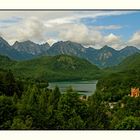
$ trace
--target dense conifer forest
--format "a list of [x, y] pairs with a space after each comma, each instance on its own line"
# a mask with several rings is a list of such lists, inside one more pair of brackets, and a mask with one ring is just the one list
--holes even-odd
[[[0, 129], [5, 130], [59, 130], [109, 130], [136, 129], [140, 129], [140, 121], [139, 117], [140, 113], [139, 109], [140, 105], [140, 97], [131, 97], [127, 96], [126, 89], [124, 93], [122, 86], [126, 87], [124, 85], [118, 86], [119, 84], [115, 88], [111, 89], [113, 87], [113, 82], [109, 83], [109, 80], [107, 84], [111, 87], [106, 91], [102, 91], [102, 87], [100, 87], [100, 81], [99, 81], [97, 89], [95, 93], [86, 100], [84, 98], [80, 98], [80, 95], [70, 87], [69, 87], [64, 95], [60, 92], [58, 86], [53, 89], [48, 89], [48, 83], [32, 82], [27, 82], [20, 80], [16, 80], [11, 70], [2, 70], [1, 68], [0, 73], [0, 111]], [[102, 86], [106, 87], [106, 86], [101, 84]], [[129, 88], [128, 91], [129, 94]]]

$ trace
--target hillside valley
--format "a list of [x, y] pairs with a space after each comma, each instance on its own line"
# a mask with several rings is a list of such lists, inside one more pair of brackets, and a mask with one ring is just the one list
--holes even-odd
[[100, 75], [100, 69], [96, 66], [87, 61], [88, 60], [81, 59], [77, 57], [65, 55], [60, 55], [56, 56], [45, 56], [30, 60], [26, 61], [16, 61], [12, 60], [7, 57], [4, 56], [0, 56], [0, 64], [1, 62], [0, 68], [5, 69], [11, 69], [15, 75], [17, 77], [23, 79], [37, 80], [44, 81], [53, 81], [72, 80], [85, 80], [89, 79], [93, 80], [94, 79], [98, 79]]
[[108, 99], [109, 95], [112, 99], [110, 100], [114, 101], [122, 99], [124, 96], [129, 95], [131, 91], [129, 90], [132, 88], [136, 88], [134, 87], [140, 88], [140, 54], [138, 53], [135, 54], [131, 56], [130, 56], [124, 60], [117, 66], [110, 68], [104, 70], [105, 77], [104, 75], [98, 82], [97, 86], [97, 90], [98, 90], [103, 93], [104, 96], [105, 94], [107, 101], [109, 98]]

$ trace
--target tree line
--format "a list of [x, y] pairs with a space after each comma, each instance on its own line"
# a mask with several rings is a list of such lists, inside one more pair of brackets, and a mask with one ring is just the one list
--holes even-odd
[[[39, 81], [27, 81], [15, 79], [14, 75], [13, 75], [12, 71], [2, 71], [1, 69], [0, 74], [0, 129], [3, 130], [22, 130], [20, 129], [27, 130], [93, 130], [132, 129], [140, 129], [139, 113], [140, 113], [139, 109], [140, 103], [140, 98], [133, 98], [125, 96], [117, 102], [113, 109], [108, 106], [109, 101], [106, 101], [102, 94], [99, 90], [97, 91], [91, 96], [86, 101], [81, 99], [79, 94], [71, 88], [68, 88], [65, 94], [62, 94], [57, 86], [53, 89], [48, 89], [48, 83], [44, 81], [43, 83]], [[124, 104], [124, 107], [121, 107], [121, 104]]]

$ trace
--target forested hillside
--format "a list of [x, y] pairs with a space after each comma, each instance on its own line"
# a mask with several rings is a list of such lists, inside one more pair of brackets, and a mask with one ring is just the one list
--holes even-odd
[[100, 75], [100, 69], [96, 66], [92, 64], [86, 60], [78, 58], [73, 56], [63, 55], [59, 55], [54, 57], [48, 56], [40, 57], [38, 58], [26, 61], [14, 61], [8, 58], [9, 57], [2, 56], [0, 57], [1, 67], [0, 65], [1, 68], [10, 69], [12, 70], [17, 78], [24, 79], [37, 80], [44, 81], [51, 81], [78, 80], [89, 80], [98, 79]]
[[68, 88], [65, 94], [61, 94], [58, 87], [56, 87], [53, 89], [49, 89], [47, 83], [42, 86], [41, 83], [36, 82], [34, 83], [28, 83], [24, 81], [17, 81], [11, 71], [0, 70], [0, 76], [1, 80], [0, 85], [1, 85], [0, 92], [0, 111], [1, 109], [0, 116], [0, 129], [5, 130], [99, 130], [128, 129], [126, 130], [133, 129], [140, 129], [139, 109], [140, 101], [140, 97], [136, 98], [125, 96], [120, 102], [116, 102], [114, 108], [110, 107], [107, 101], [106, 102], [101, 93], [96, 91], [96, 93], [86, 99], [87, 98], [81, 98], [80, 94], [70, 88]]
[[[101, 96], [104, 103], [105, 103], [112, 108], [112, 113], [110, 114], [112, 117], [112, 125], [113, 125], [117, 124], [115, 128], [118, 129], [140, 129], [139, 126], [139, 117], [140, 113], [139, 109], [140, 105], [140, 98], [139, 94], [140, 82], [140, 57], [139, 53], [129, 57], [117, 66], [106, 70], [107, 74], [107, 75], [103, 77], [99, 80], [97, 84], [97, 88], [96, 92]], [[136, 91], [137, 96], [135, 96], [134, 92], [132, 95], [132, 91]]]
[[[60, 55], [52, 57], [51, 56], [45, 57], [39, 57], [39, 58], [27, 61], [20, 61], [20, 62], [12, 60], [4, 56], [0, 56], [1, 65], [0, 66], [0, 108], [1, 112], [0, 123], [0, 129], [21, 130], [21, 129], [28, 130], [48, 130], [99, 130], [103, 129], [104, 130], [122, 130], [140, 129], [140, 121], [139, 117], [140, 113], [139, 111], [140, 105], [140, 97], [131, 97], [131, 88], [135, 87], [139, 88], [140, 79], [139, 72], [139, 63], [140, 55], [137, 54], [132, 57], [126, 59], [116, 67], [114, 72], [112, 67], [111, 69], [101, 70], [86, 60], [75, 57], [64, 55]], [[95, 93], [91, 96], [83, 96], [78, 93], [71, 88], [68, 88], [64, 95], [62, 94], [57, 86], [53, 89], [48, 88], [48, 81], [54, 80], [67, 80], [65, 79], [73, 80], [82, 79], [80, 80], [97, 78], [101, 77], [100, 78], [97, 84], [97, 88]]]

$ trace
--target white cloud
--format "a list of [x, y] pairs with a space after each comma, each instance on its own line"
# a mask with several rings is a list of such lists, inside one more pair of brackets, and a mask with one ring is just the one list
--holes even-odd
[[100, 32], [96, 30], [92, 30], [88, 28], [88, 27], [83, 24], [67, 24], [69, 25], [65, 25], [61, 26], [63, 27], [63, 30], [59, 30], [59, 38], [61, 38], [63, 40], [69, 40], [80, 43], [84, 45], [89, 45], [97, 43], [102, 39], [102, 36]]
[[110, 34], [104, 37], [104, 42], [108, 45], [109, 45], [113, 48], [118, 50], [125, 47], [127, 45], [125, 40], [122, 39], [121, 36], [116, 35], [112, 33], [110, 33]]
[[[108, 35], [104, 36], [99, 30], [95, 30], [94, 26], [92, 29], [91, 27], [89, 28], [86, 26], [82, 24], [70, 24], [66, 26], [63, 25], [63, 30], [60, 30], [59, 35], [59, 37], [63, 40], [69, 40], [83, 44], [85, 46], [94, 46], [96, 48], [100, 48], [104, 46], [104, 45], [108, 45], [116, 49], [120, 49], [120, 47], [122, 47], [124, 42], [120, 36], [115, 35], [112, 33], [111, 33]], [[107, 29], [107, 26], [106, 27]]]
[[0, 14], [0, 20], [8, 19], [12, 17], [12, 18], [17, 17], [24, 18], [22, 19], [27, 18], [29, 18], [33, 16], [34, 16], [42, 20], [47, 20], [45, 19], [55, 21], [56, 19], [59, 20], [60, 20], [60, 19], [64, 21], [68, 20], [72, 20], [73, 18], [73, 20], [87, 17], [90, 18], [96, 18], [100, 16], [104, 16], [119, 15], [131, 13], [136, 12], [134, 11], [17, 11], [19, 12], [13, 11], [1, 11]]
[[17, 33], [22, 41], [25, 40], [31, 39], [31, 40], [39, 42], [41, 41], [41, 42], [45, 40], [44, 32], [46, 29], [46, 28], [42, 22], [40, 22], [38, 18], [33, 17], [29, 19], [28, 19], [21, 23], [20, 27], [17, 29]]
[[[94, 20], [101, 16], [105, 16], [127, 14], [133, 12], [131, 11], [44, 11], [36, 12], [38, 11], [32, 12], [25, 11], [23, 12], [0, 12], [0, 21], [9, 20], [7, 24], [0, 22], [0, 35], [6, 39], [11, 44], [12, 44], [16, 41], [32, 40], [33, 41], [37, 43], [42, 43], [46, 41], [47, 41], [51, 44], [59, 40], [69, 40], [80, 43], [86, 46], [93, 45], [97, 47], [95, 48], [99, 48], [107, 44], [111, 45], [113, 47], [118, 48], [123, 45], [123, 42], [120, 36], [115, 35], [111, 33], [105, 36], [102, 34], [101, 30], [115, 30], [123, 28], [119, 25], [97, 26], [88, 26], [81, 23], [80, 19], [83, 18], [94, 18]], [[18, 19], [17, 22], [12, 22], [12, 25], [10, 22], [11, 19]]]
[[42, 42], [46, 41], [46, 38], [44, 34], [44, 31], [46, 31], [46, 27], [43, 23], [39, 21], [39, 19], [35, 17], [31, 17], [21, 21], [20, 23], [12, 25], [13, 26], [9, 26], [5, 28], [1, 27], [0, 30], [2, 36], [7, 40], [8, 40], [9, 43], [12, 44], [16, 41], [18, 40], [19, 41], [31, 40], [37, 42]]
[[97, 26], [93, 27], [94, 29], [99, 30], [110, 30], [121, 29], [123, 27], [119, 25], [109, 25], [107, 26]]
[[119, 27], [115, 25], [103, 26], [100, 29], [100, 30], [97, 30], [96, 26], [94, 27], [89, 27], [83, 24], [79, 23], [69, 23], [61, 24], [53, 23], [53, 26], [49, 26], [47, 27], [41, 20], [40, 22], [38, 18], [31, 17], [21, 21], [19, 25], [19, 23], [5, 28], [3, 28], [0, 30], [2, 35], [5, 39], [9, 41], [10, 44], [12, 44], [16, 41], [22, 41], [29, 40], [33, 41], [37, 43], [43, 43], [46, 41], [51, 45], [55, 42], [62, 40], [64, 41], [69, 40], [75, 42], [80, 43], [85, 46], [95, 45], [93, 46], [96, 48], [100, 48], [106, 44], [111, 46], [115, 48], [119, 48], [120, 47], [115, 44], [120, 44], [121, 40], [121, 38], [111, 33], [109, 35], [105, 36], [99, 31], [102, 29], [111, 29], [109, 28], [115, 29]]
[[139, 47], [140, 47], [140, 31], [138, 31], [134, 33], [128, 42], [132, 45]]
[[58, 41], [58, 40], [50, 38], [46, 40], [48, 41], [47, 42], [51, 45], [52, 45]]
[[110, 34], [104, 37], [105, 42], [108, 44], [110, 44], [115, 43], [120, 41], [120, 37], [115, 35], [112, 33], [110, 33]]
[[[83, 18], [93, 18], [95, 19], [102, 16], [110, 16], [115, 15], [113, 16], [125, 14], [131, 13], [134, 11], [70, 11], [64, 12], [58, 11], [60, 12], [53, 13], [53, 15], [54, 13], [53, 18], [49, 18], [47, 21], [46, 25], [51, 26], [53, 24], [61, 24], [68, 23], [72, 23], [76, 21], [78, 21]], [[49, 17], [53, 16], [51, 15], [51, 13]], [[56, 17], [55, 15], [56, 13]]]

